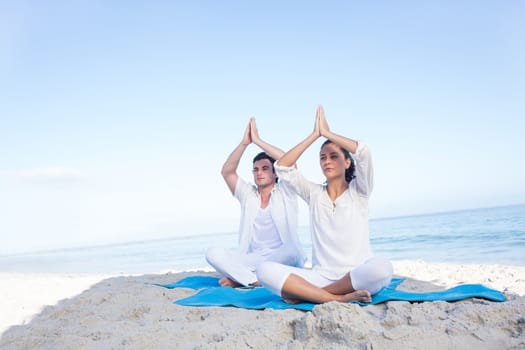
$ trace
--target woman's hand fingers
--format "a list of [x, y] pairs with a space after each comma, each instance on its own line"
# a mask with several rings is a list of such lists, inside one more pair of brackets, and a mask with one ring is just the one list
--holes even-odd
[[323, 107], [320, 104], [318, 108], [319, 124], [320, 133], [322, 136], [326, 136], [326, 134], [330, 131], [329, 128], [325, 115]]

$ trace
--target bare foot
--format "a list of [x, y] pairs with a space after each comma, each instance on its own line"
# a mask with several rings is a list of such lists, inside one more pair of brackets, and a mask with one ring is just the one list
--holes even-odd
[[284, 298], [283, 296], [282, 300], [288, 304], [298, 304], [302, 302], [302, 301], [298, 299], [288, 298]]
[[242, 286], [242, 285], [235, 281], [229, 278], [225, 277], [219, 280], [219, 284], [224, 287], [228, 287], [235, 288]]
[[[359, 290], [351, 293], [346, 294], [342, 295], [334, 295], [333, 301], [346, 302], [353, 301], [357, 301], [365, 303], [371, 302], [371, 297], [370, 293], [366, 290]], [[291, 298], [287, 298], [283, 297], [284, 301], [289, 304], [298, 304], [304, 302], [303, 300]], [[331, 301], [332, 300], [328, 300], [324, 302]]]
[[340, 301], [345, 302], [353, 301], [357, 301], [365, 303], [367, 303], [371, 302], [371, 295], [369, 291], [365, 290], [359, 290], [343, 295], [339, 296], [341, 297]]
[[251, 283], [248, 285], [256, 287], [261, 286], [261, 285], [259, 281], [255, 281], [257, 282]]

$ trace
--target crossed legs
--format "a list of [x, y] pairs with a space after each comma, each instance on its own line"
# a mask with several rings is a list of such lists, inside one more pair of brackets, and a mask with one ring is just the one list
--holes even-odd
[[379, 257], [374, 257], [355, 268], [338, 280], [331, 280], [324, 277], [315, 270], [300, 269], [269, 262], [261, 263], [257, 268], [257, 276], [262, 285], [274, 293], [280, 295], [286, 301], [292, 303], [303, 301], [318, 303], [333, 301], [347, 302], [354, 300], [362, 302], [371, 302], [371, 295], [376, 293], [382, 288], [389, 284], [393, 271], [391, 263], [387, 260]]

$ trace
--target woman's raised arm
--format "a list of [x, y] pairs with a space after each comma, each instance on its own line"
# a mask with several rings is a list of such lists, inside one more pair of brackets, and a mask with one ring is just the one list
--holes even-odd
[[287, 152], [281, 157], [277, 163], [278, 165], [285, 166], [289, 167], [294, 165], [307, 148], [313, 143], [321, 136], [319, 114], [321, 106], [319, 106], [317, 110], [314, 126], [314, 129], [310, 135], [294, 147]]

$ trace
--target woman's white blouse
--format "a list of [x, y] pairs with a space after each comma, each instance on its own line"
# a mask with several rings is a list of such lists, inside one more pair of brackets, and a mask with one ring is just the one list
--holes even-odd
[[368, 211], [368, 203], [373, 184], [373, 170], [370, 152], [367, 145], [363, 142], [358, 142], [356, 153], [352, 155], [356, 164], [355, 178], [350, 182], [348, 189], [333, 202], [329, 197], [325, 185], [317, 184], [305, 179], [296, 167], [288, 167], [275, 165], [276, 172], [281, 181], [288, 182], [301, 198], [305, 200], [309, 206], [311, 239], [312, 239], [312, 267], [328, 279], [336, 280], [342, 277], [353, 268], [363, 263], [373, 255], [369, 240]]

